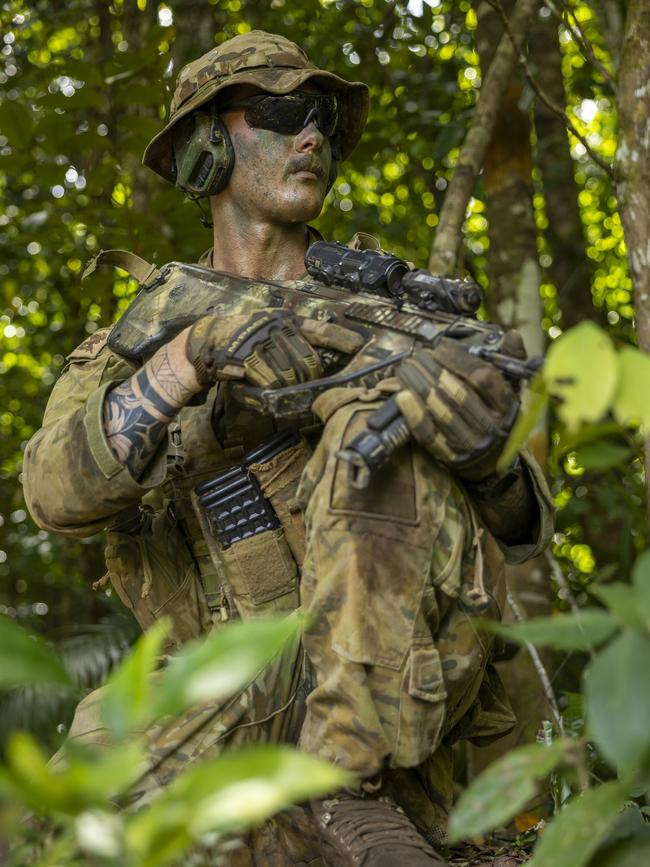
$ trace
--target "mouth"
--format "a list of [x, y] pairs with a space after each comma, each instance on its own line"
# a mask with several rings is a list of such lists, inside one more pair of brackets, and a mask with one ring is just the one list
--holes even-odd
[[306, 180], [319, 180], [324, 177], [324, 170], [320, 162], [312, 159], [299, 159], [289, 166], [289, 175]]

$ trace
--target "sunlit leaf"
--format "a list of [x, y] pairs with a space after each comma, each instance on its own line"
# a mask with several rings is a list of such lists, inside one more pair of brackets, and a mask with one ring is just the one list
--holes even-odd
[[520, 414], [509, 436], [503, 451], [497, 463], [497, 470], [501, 472], [507, 468], [524, 445], [533, 430], [545, 413], [548, 405], [548, 396], [542, 376], [538, 374], [529, 387], [525, 407]]
[[198, 702], [215, 701], [231, 695], [256, 677], [277, 653], [288, 644], [298, 640], [305, 622], [303, 617], [293, 615], [288, 617], [250, 620], [232, 624], [186, 646], [173, 657], [158, 684], [151, 708], [152, 717], [160, 717], [173, 713], [179, 713]]
[[608, 409], [615, 392], [618, 376], [618, 359], [611, 340], [608, 335], [592, 322], [586, 321], [565, 333], [550, 346], [542, 373], [549, 393], [560, 399], [558, 413], [569, 429], [575, 429], [583, 422], [597, 421]]
[[155, 800], [149, 809], [136, 815], [129, 823], [126, 834], [129, 848], [137, 858], [138, 867], [158, 867], [171, 861], [190, 843], [210, 831], [224, 834], [251, 826], [295, 802], [330, 792], [353, 782], [352, 777], [343, 771], [314, 757], [283, 746], [260, 746], [230, 752], [215, 759], [203, 761], [181, 775]]
[[546, 828], [529, 863], [529, 867], [583, 867], [588, 864], [603, 839], [614, 823], [627, 797], [628, 786], [626, 782], [615, 781], [603, 784], [570, 801]]
[[535, 618], [525, 622], [509, 624], [486, 623], [486, 627], [509, 641], [519, 644], [530, 643], [562, 650], [588, 650], [607, 640], [617, 630], [617, 623], [608, 613], [599, 609], [584, 608], [580, 612], [560, 614], [552, 617]]
[[635, 630], [627, 629], [598, 654], [585, 671], [584, 678], [585, 712], [589, 730], [603, 756], [623, 772], [635, 770], [648, 754], [650, 747], [650, 672], [650, 637]]
[[133, 730], [145, 725], [155, 718], [152, 714], [155, 693], [154, 684], [151, 676], [156, 669], [169, 624], [166, 620], [160, 620], [140, 638], [129, 656], [115, 671], [110, 677], [106, 685], [102, 700], [102, 717], [116, 740], [124, 738]]
[[650, 401], [647, 397], [650, 393], [650, 356], [633, 347], [627, 346], [622, 348], [619, 354], [619, 380], [613, 399], [613, 410], [617, 419], [622, 425], [633, 421], [638, 422], [645, 428], [650, 428]]
[[4, 688], [26, 684], [45, 683], [72, 686], [72, 682], [63, 668], [55, 651], [42, 640], [32, 635], [9, 618], [0, 615], [0, 687]]
[[507, 822], [521, 810], [535, 793], [538, 781], [545, 777], [575, 749], [575, 744], [567, 740], [559, 740], [549, 746], [534, 744], [515, 749], [493, 763], [471, 783], [462, 795], [452, 813], [448, 830], [450, 842], [455, 842], [467, 837], [474, 837]]

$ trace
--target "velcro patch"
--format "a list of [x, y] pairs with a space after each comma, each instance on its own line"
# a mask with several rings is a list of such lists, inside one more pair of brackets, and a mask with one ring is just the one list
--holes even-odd
[[88, 337], [74, 350], [67, 356], [67, 360], [84, 359], [93, 359], [97, 357], [99, 353], [106, 344], [112, 329], [109, 326], [98, 330]]

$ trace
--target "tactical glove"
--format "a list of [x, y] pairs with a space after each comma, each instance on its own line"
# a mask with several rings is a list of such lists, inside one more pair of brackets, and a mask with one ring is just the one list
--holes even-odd
[[[443, 341], [435, 349], [419, 349], [397, 369], [396, 374], [404, 389], [396, 395], [396, 401], [414, 438], [437, 459], [451, 468], [461, 477], [469, 481], [479, 481], [492, 474], [518, 412], [519, 400], [512, 386], [493, 365], [475, 356], [450, 341]], [[521, 353], [513, 340], [513, 347], [509, 354]]]
[[319, 355], [301, 332], [308, 335], [312, 344], [347, 353], [357, 352], [365, 340], [356, 332], [330, 323], [300, 318], [288, 310], [273, 308], [262, 308], [250, 313], [225, 316], [211, 314], [201, 318], [190, 328], [186, 348], [187, 357], [195, 368], [199, 382], [204, 387], [222, 379], [246, 379], [253, 384], [267, 388], [283, 387], [316, 379], [323, 375]]

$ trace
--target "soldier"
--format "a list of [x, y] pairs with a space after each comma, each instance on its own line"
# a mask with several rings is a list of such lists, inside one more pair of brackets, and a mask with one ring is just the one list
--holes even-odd
[[[458, 349], [420, 350], [376, 389], [336, 388], [317, 398], [311, 415], [284, 427], [235, 403], [227, 381], [244, 377], [255, 385], [286, 385], [319, 377], [322, 363], [314, 345], [352, 354], [362, 347], [359, 335], [335, 324], [315, 327], [269, 307], [246, 304], [223, 315], [206, 314], [146, 359], [116, 348], [109, 328], [100, 330], [73, 352], [48, 404], [43, 426], [25, 449], [25, 496], [38, 526], [75, 538], [107, 529], [106, 559], [111, 584], [145, 629], [165, 614], [172, 620], [171, 641], [178, 645], [229, 619], [306, 608], [314, 620], [301, 646], [287, 649], [263, 674], [222, 707], [206, 707], [181, 720], [174, 731], [150, 731], [152, 770], [138, 794], [139, 802], [176, 772], [178, 766], [230, 744], [259, 740], [290, 741], [357, 774], [360, 786], [311, 803], [321, 841], [317, 842], [300, 809], [261, 830], [232, 864], [445, 865], [431, 844], [444, 839], [444, 819], [451, 802], [450, 749], [460, 736], [482, 742], [510, 730], [514, 720], [491, 664], [492, 640], [474, 629], [475, 612], [499, 618], [504, 606], [503, 558], [519, 562], [542, 550], [550, 529], [550, 498], [538, 469], [525, 458], [503, 476], [494, 471], [518, 398], [496, 369]], [[314, 67], [298, 47], [282, 37], [257, 31], [229, 40], [180, 71], [167, 125], [145, 151], [144, 163], [193, 198], [209, 201], [215, 242], [199, 264], [252, 280], [294, 281], [304, 274], [304, 250], [319, 234], [307, 224], [318, 215], [341, 161], [349, 155], [361, 136], [368, 110], [368, 88]], [[417, 443], [396, 455], [362, 491], [352, 487], [338, 453], [390, 394], [394, 394]], [[216, 537], [204, 504], [234, 479], [244, 482], [275, 516], [274, 526], [243, 538]], [[78, 709], [69, 736], [102, 741], [95, 692]], [[165, 276], [132, 254], [109, 250], [96, 260], [126, 267], [146, 286]], [[350, 244], [358, 249], [379, 246], [371, 236], [358, 234]]]

